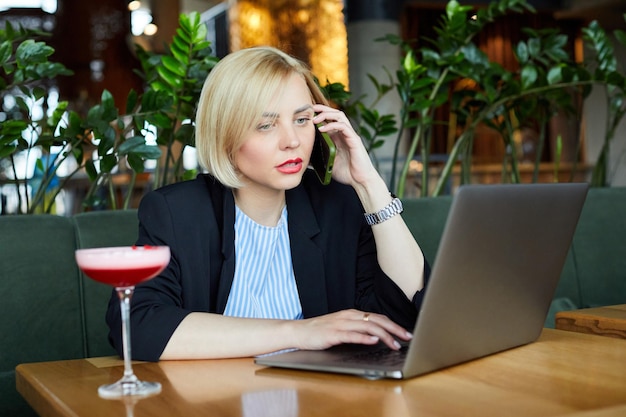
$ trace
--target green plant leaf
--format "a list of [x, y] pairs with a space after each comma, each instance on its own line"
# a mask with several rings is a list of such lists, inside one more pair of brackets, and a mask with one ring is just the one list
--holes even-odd
[[530, 57], [536, 57], [540, 54], [541, 48], [541, 40], [537, 38], [532, 38], [527, 41], [528, 51], [528, 53]]
[[101, 101], [102, 111], [101, 116], [104, 121], [109, 122], [115, 120], [118, 116], [118, 111], [116, 107], [114, 99], [112, 95], [109, 91], [105, 89], [101, 95]]
[[361, 128], [359, 131], [361, 138], [367, 142], [371, 141], [372, 139], [372, 135], [369, 130], [365, 128]]
[[14, 119], [10, 120], [6, 120], [0, 124], [0, 137], [8, 137], [14, 140], [22, 136], [22, 132], [28, 128], [28, 124], [27, 121], [18, 119]]
[[144, 161], [140, 156], [134, 154], [130, 154], [128, 155], [127, 155], [126, 159], [131, 168], [134, 172], [140, 173], [144, 172], [145, 168]]
[[195, 136], [195, 126], [189, 123], [185, 123], [180, 126], [175, 133], [175, 139], [180, 142], [186, 145], [193, 146], [195, 145], [194, 134]]
[[529, 58], [529, 54], [528, 47], [526, 43], [522, 41], [520, 41], [517, 45], [516, 50], [515, 48], [516, 56], [520, 64], [524, 64], [528, 62]]
[[618, 114], [623, 111], [622, 110], [624, 102], [624, 98], [620, 96], [615, 96], [611, 98], [609, 108], [610, 106], [610, 111], [614, 114]]
[[138, 95], [136, 91], [133, 89], [131, 89], [127, 97], [126, 104], [126, 114], [130, 114], [135, 110], [137, 103], [138, 99]]
[[474, 65], [474, 66], [487, 67], [489, 63], [488, 59], [485, 53], [480, 50], [474, 43], [463, 46], [460, 51], [463, 53], [463, 57], [459, 56], [459, 58], [464, 58], [464, 60]]
[[626, 47], [626, 32], [625, 32], [622, 30], [618, 29], [613, 32], [615, 37], [621, 45], [625, 45]]
[[52, 79], [59, 75], [71, 75], [74, 73], [59, 63], [46, 62], [36, 64], [34, 73], [37, 75], [32, 78], [40, 79], [47, 78]]
[[83, 146], [74, 146], [71, 148], [71, 152], [74, 158], [79, 165], [83, 164], [84, 155], [84, 151], [82, 147]]
[[417, 71], [420, 67], [420, 65], [418, 65], [412, 52], [411, 52], [407, 54], [406, 55], [403, 61], [403, 65], [402, 66], [404, 71], [408, 74], [412, 74]]
[[62, 133], [68, 137], [73, 138], [84, 138], [86, 128], [83, 126], [83, 122], [80, 116], [74, 111], [69, 111], [68, 123], [65, 128], [61, 128]]
[[187, 59], [182, 60], [178, 60], [171, 56], [162, 56], [162, 62], [165, 67], [173, 74], [181, 77], [185, 77], [185, 67], [188, 63]]
[[17, 145], [12, 144], [2, 145], [0, 143], [0, 158], [4, 158], [9, 156], [16, 152], [17, 150]]
[[158, 112], [160, 113], [153, 113], [147, 116], [147, 121], [161, 129], [165, 129], [170, 128], [174, 123], [175, 125], [175, 120], [171, 119], [168, 115]]
[[[204, 41], [199, 41], [193, 44], [192, 47], [192, 51], [195, 56], [195, 54], [206, 53], [211, 52], [211, 46], [210, 48], [211, 43], [208, 41], [202, 40]], [[198, 58], [200, 57], [195, 57]]]
[[0, 45], [0, 65], [4, 66], [11, 57], [13, 51], [12, 49], [12, 45], [10, 41], [6, 40], [7, 41], [3, 41]]
[[62, 101], [58, 103], [51, 116], [47, 121], [47, 124], [50, 128], [55, 129], [63, 119], [69, 104], [67, 101]]
[[533, 65], [526, 65], [521, 69], [521, 75], [522, 86], [525, 90], [529, 88], [537, 81], [538, 75], [537, 68]]
[[164, 66], [157, 67], [158, 74], [160, 75], [162, 79], [166, 81], [169, 85], [177, 89], [183, 87], [183, 80], [176, 74], [172, 72]]
[[375, 149], [379, 148], [383, 146], [385, 142], [384, 140], [377, 140], [372, 143], [370, 147], [371, 149]]
[[421, 112], [428, 109], [432, 106], [433, 106], [433, 100], [424, 99], [422, 100], [416, 100], [410, 107], [411, 110]]
[[176, 36], [180, 38], [184, 43], [188, 45], [192, 43], [192, 40], [190, 36], [189, 35], [189, 31], [185, 31], [181, 28], [178, 28], [176, 31]]
[[188, 58], [187, 58], [189, 51], [188, 43], [184, 42], [180, 37], [175, 36], [172, 41], [170, 48], [170, 50], [175, 58], [181, 62], [185, 62]]
[[557, 66], [550, 68], [547, 77], [548, 84], [552, 85], [555, 84], [560, 83], [563, 79], [562, 70], [562, 66], [558, 65]]
[[626, 80], [623, 74], [618, 71], [612, 71], [607, 74], [605, 81], [610, 86], [616, 86], [619, 88], [624, 88], [626, 85]]
[[132, 151], [134, 147], [135, 148], [141, 145], [145, 144], [145, 138], [142, 136], [135, 136], [128, 138], [122, 143], [121, 143], [117, 149], [118, 154], [125, 155]]
[[158, 146], [154, 145], [148, 145], [144, 143], [130, 150], [129, 155], [134, 155], [144, 159], [156, 159], [160, 158], [162, 154], [161, 150]]
[[197, 169], [192, 169], [188, 170], [185, 170], [185, 171], [182, 178], [184, 181], [188, 181], [194, 179], [198, 174], [198, 173]]
[[95, 165], [93, 160], [90, 159], [86, 161], [85, 166], [85, 170], [91, 182], [93, 182], [97, 179], [98, 175]]
[[117, 164], [118, 161], [117, 158], [114, 154], [107, 154], [103, 156], [102, 156], [100, 160], [100, 171], [104, 173], [110, 173]]
[[33, 64], [45, 62], [50, 55], [54, 52], [54, 49], [43, 42], [36, 42], [31, 39], [29, 39], [22, 42], [18, 47], [15, 54], [18, 68], [25, 68]]

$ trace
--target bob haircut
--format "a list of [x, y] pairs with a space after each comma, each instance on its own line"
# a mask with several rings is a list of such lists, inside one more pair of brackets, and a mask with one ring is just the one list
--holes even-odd
[[239, 188], [243, 186], [234, 163], [234, 156], [243, 144], [246, 133], [255, 126], [259, 119], [277, 97], [283, 94], [288, 78], [297, 73], [305, 80], [311, 95], [312, 104], [329, 104], [309, 69], [304, 63], [276, 48], [263, 46], [245, 49], [234, 52], [221, 59], [209, 74], [203, 86], [197, 108], [195, 128], [196, 147], [200, 165], [224, 185], [233, 188]]

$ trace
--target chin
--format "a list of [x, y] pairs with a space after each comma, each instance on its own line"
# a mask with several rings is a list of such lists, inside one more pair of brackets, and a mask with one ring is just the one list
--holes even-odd
[[282, 181], [282, 185], [283, 186], [279, 187], [285, 190], [289, 190], [297, 187], [302, 181], [303, 174], [298, 174], [300, 175], [295, 175], [291, 176], [284, 181]]

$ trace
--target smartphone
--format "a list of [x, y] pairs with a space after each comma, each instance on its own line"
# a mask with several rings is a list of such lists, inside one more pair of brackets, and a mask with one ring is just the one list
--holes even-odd
[[320, 131], [317, 127], [321, 125], [316, 125], [315, 130], [315, 139], [310, 161], [310, 166], [313, 168], [322, 184], [326, 185], [330, 183], [331, 177], [336, 151], [336, 146], [328, 134]]

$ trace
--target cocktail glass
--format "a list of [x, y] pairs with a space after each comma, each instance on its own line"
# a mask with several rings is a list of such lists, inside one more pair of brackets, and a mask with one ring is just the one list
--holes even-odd
[[118, 398], [128, 396], [147, 396], [161, 392], [161, 383], [140, 381], [133, 372], [131, 361], [130, 314], [130, 303], [136, 284], [153, 278], [166, 267], [170, 259], [170, 249], [166, 246], [125, 246], [123, 247], [113, 247], [82, 249], [76, 250], [75, 255], [76, 261], [80, 269], [93, 280], [113, 286], [116, 290], [120, 301], [122, 324], [122, 333], [124, 368], [124, 376], [115, 383], [100, 386], [98, 390], [99, 395], [104, 398]]

